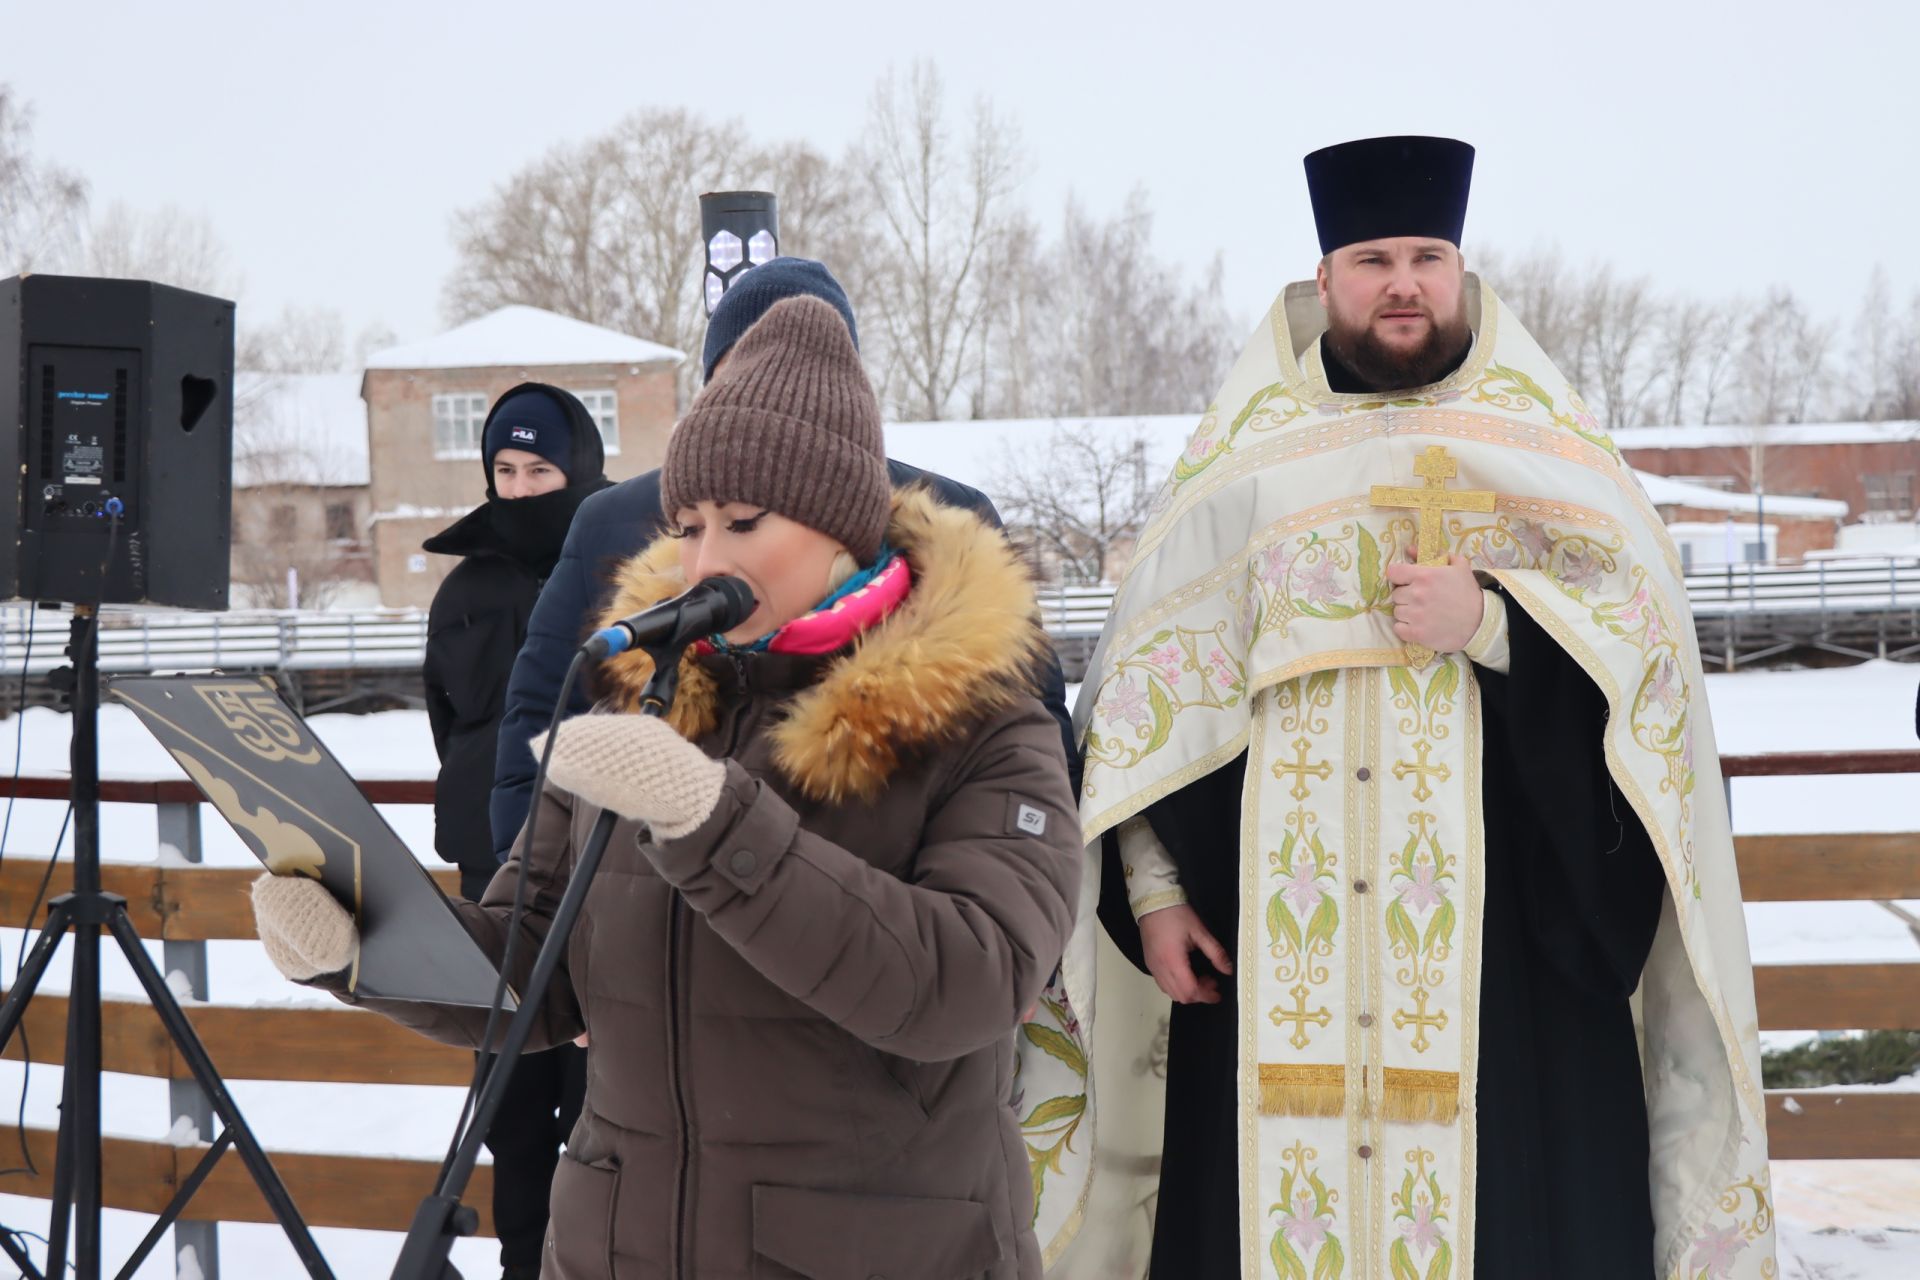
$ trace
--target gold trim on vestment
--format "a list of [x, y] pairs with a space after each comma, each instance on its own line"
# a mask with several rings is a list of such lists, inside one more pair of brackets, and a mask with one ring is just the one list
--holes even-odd
[[1259, 1068], [1259, 1110], [1263, 1116], [1288, 1116], [1333, 1117], [1341, 1115], [1346, 1109], [1346, 1069], [1338, 1064], [1288, 1064], [1260, 1063]]
[[[1616, 474], [1622, 469], [1618, 457], [1587, 439], [1558, 428], [1455, 407], [1426, 405], [1417, 408], [1371, 411], [1341, 420], [1300, 425], [1227, 452], [1202, 475], [1183, 485], [1168, 506], [1144, 529], [1132, 556], [1142, 562], [1169, 536], [1187, 513], [1233, 483], [1303, 455], [1322, 455], [1354, 447], [1380, 437], [1425, 435], [1481, 443], [1529, 454], [1546, 453], [1599, 474]], [[1637, 484], [1620, 487], [1645, 520], [1659, 521], [1658, 515]], [[1678, 554], [1667, 537], [1664, 551], [1678, 572]]]
[[1184, 904], [1189, 900], [1183, 889], [1176, 888], [1152, 893], [1129, 906], [1136, 922], [1142, 917], [1155, 911]]
[[[1082, 834], [1083, 843], [1090, 844], [1131, 817], [1143, 812], [1160, 799], [1211, 773], [1236, 756], [1245, 748], [1249, 734], [1244, 728], [1222, 745], [1160, 781], [1142, 789], [1112, 808], [1083, 823]], [[1093, 790], [1083, 786], [1083, 796], [1094, 794]]]
[[[1328, 1118], [1347, 1114], [1349, 1072], [1342, 1064], [1258, 1064], [1261, 1115]], [[1380, 1117], [1391, 1123], [1454, 1123], [1461, 1114], [1461, 1074], [1389, 1067], [1382, 1070]], [[1369, 1067], [1361, 1066], [1362, 1099], [1371, 1096]]]
[[1258, 1041], [1260, 945], [1257, 930], [1259, 860], [1247, 852], [1257, 846], [1259, 798], [1263, 788], [1263, 770], [1254, 763], [1264, 758], [1265, 719], [1256, 702], [1263, 691], [1248, 690], [1247, 705], [1255, 711], [1246, 741], [1250, 768], [1245, 769], [1237, 854], [1240, 867], [1237, 977], [1237, 1009], [1236, 1096], [1242, 1267], [1243, 1278], [1262, 1275], [1261, 1225], [1265, 1220], [1261, 1196], [1259, 1112], [1260, 1087], [1249, 1088], [1243, 1074], [1249, 1065], [1258, 1066]]
[[1455, 1275], [1471, 1278], [1477, 1234], [1477, 1093], [1486, 875], [1484, 764], [1485, 729], [1483, 704], [1478, 672], [1469, 664], [1466, 688], [1469, 747], [1466, 755], [1468, 818], [1468, 850], [1463, 877], [1466, 923], [1461, 959], [1462, 1023], [1460, 1056], [1461, 1072], [1455, 1095], [1460, 1111], [1460, 1165], [1464, 1175], [1455, 1193], [1456, 1231]]

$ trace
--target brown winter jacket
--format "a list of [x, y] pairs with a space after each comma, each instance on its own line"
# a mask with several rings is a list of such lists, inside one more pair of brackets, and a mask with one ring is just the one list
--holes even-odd
[[[916, 577], [908, 600], [849, 649], [819, 659], [767, 654], [688, 660], [669, 722], [714, 757], [731, 759], [719, 810], [695, 833], [657, 846], [631, 821], [617, 825], [531, 1048], [590, 1034], [587, 1104], [554, 1181], [544, 1280], [770, 1280], [774, 1277], [1038, 1280], [1029, 1165], [1012, 1104], [1015, 1031], [1060, 958], [1072, 925], [1080, 861], [1074, 806], [1057, 726], [1027, 686], [1039, 635], [1029, 579], [998, 532], [913, 490], [897, 496], [888, 540], [907, 555]], [[521, 841], [478, 905], [460, 903], [462, 919], [491, 955], [502, 954], [515, 877], [526, 862], [529, 902], [514, 978], [524, 978], [598, 811], [554, 789], [542, 797], [534, 848]], [[661, 541], [627, 563], [609, 616], [622, 616], [685, 589], [672, 543]], [[452, 1044], [476, 1044], [484, 1012], [369, 1000], [387, 1015]], [[629, 709], [649, 673], [645, 656], [629, 654], [608, 666], [609, 708]]]

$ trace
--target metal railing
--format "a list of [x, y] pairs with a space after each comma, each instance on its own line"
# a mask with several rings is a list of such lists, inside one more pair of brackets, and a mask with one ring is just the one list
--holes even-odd
[[[100, 668], [104, 673], [148, 672], [173, 670], [418, 669], [423, 662], [427, 615], [418, 611], [363, 613], [301, 612], [189, 613], [110, 609], [102, 612], [99, 636]], [[58, 615], [44, 611], [33, 625], [30, 651], [27, 606], [9, 605], [0, 611], [0, 671], [19, 673], [40, 674], [65, 664], [66, 627]]]
[[[217, 669], [233, 670], [418, 669], [423, 661], [427, 617], [422, 611], [194, 613], [109, 608], [101, 614], [100, 667], [106, 673]], [[1821, 561], [1799, 566], [1733, 565], [1689, 572], [1685, 579], [1692, 611], [1706, 617], [1751, 613], [1862, 614], [1920, 610], [1920, 557], [1893, 557], [1839, 562]], [[27, 649], [29, 605], [0, 606], [0, 671], [38, 673], [64, 665], [65, 627], [53, 613], [43, 613], [34, 628], [30, 653]], [[1106, 584], [1046, 589], [1038, 597], [1043, 626], [1057, 639], [1098, 637], [1113, 603], [1114, 587]]]

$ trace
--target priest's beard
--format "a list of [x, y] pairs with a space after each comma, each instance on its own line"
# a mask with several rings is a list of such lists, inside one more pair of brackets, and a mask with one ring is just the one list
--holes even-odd
[[[1385, 344], [1372, 329], [1373, 313], [1356, 323], [1329, 304], [1328, 344], [1333, 356], [1371, 391], [1389, 391], [1420, 387], [1439, 381], [1459, 366], [1472, 341], [1464, 290], [1455, 315], [1442, 322], [1423, 304], [1416, 304], [1430, 321], [1427, 338], [1413, 349], [1399, 350]], [[1379, 311], [1409, 309], [1409, 304], [1391, 301], [1380, 304]]]

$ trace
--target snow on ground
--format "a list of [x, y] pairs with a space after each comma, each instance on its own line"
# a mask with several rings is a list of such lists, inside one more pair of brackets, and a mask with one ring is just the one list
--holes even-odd
[[[1920, 1162], [1801, 1162], [1777, 1165], [1783, 1280], [1904, 1280], [1920, 1271]], [[1870, 663], [1845, 669], [1708, 675], [1707, 687], [1722, 752], [1911, 747], [1917, 666]], [[265, 1146], [275, 1149], [439, 1157], [461, 1102], [461, 1091], [436, 1087], [327, 1085], [234, 1081], [234, 1095]], [[1732, 791], [1735, 828], [1742, 833], [1920, 830], [1920, 781], [1912, 776], [1737, 780]], [[1920, 960], [1920, 945], [1901, 922], [1872, 904], [1757, 904], [1747, 908], [1755, 958], [1760, 964], [1811, 960]], [[320, 715], [310, 724], [350, 771], [363, 779], [432, 777], [435, 761], [425, 714], [403, 711], [364, 717]], [[326, 1003], [328, 998], [281, 981], [250, 941], [208, 943], [212, 998], [223, 1003]], [[111, 777], [179, 777], [178, 768], [124, 708], [107, 707], [101, 717], [103, 773]], [[0, 724], [0, 767], [10, 759], [18, 733], [24, 773], [41, 775], [65, 772], [69, 723], [64, 715], [36, 708]], [[110, 1133], [162, 1138], [172, 1125], [164, 1081], [109, 1075], [103, 1086]], [[299, 1276], [293, 1253], [273, 1226], [224, 1225], [219, 1233], [224, 1274], [251, 1277]], [[315, 1235], [340, 1277], [385, 1275], [398, 1248], [399, 1236], [323, 1229]], [[106, 805], [102, 813], [102, 847], [109, 859], [133, 861], [154, 857], [153, 813], [146, 805]], [[41, 856], [53, 845], [66, 807], [57, 802], [20, 802], [14, 809], [3, 852]], [[212, 810], [203, 807], [203, 845], [210, 865], [253, 866], [251, 855]], [[382, 813], [404, 841], [431, 864], [431, 812], [425, 806], [382, 806]], [[46, 1126], [57, 1121], [59, 1075], [45, 1067], [32, 1071], [26, 1090], [28, 1119]], [[44, 1233], [46, 1202], [0, 1195], [0, 1223]], [[141, 1214], [107, 1214], [108, 1257], [123, 1258], [146, 1228]], [[469, 1277], [492, 1275], [493, 1243], [472, 1241], [457, 1246], [455, 1260]], [[106, 949], [102, 983], [109, 993], [134, 995], [138, 988], [122, 959]], [[25, 1074], [20, 1063], [0, 1063], [0, 1110], [11, 1110]], [[0, 928], [0, 973], [11, 979], [22, 931]], [[144, 1280], [174, 1275], [166, 1249], [138, 1272]], [[63, 991], [67, 980], [64, 948], [46, 979], [47, 990]], [[8, 1135], [0, 1128], [0, 1164], [10, 1164]]]

